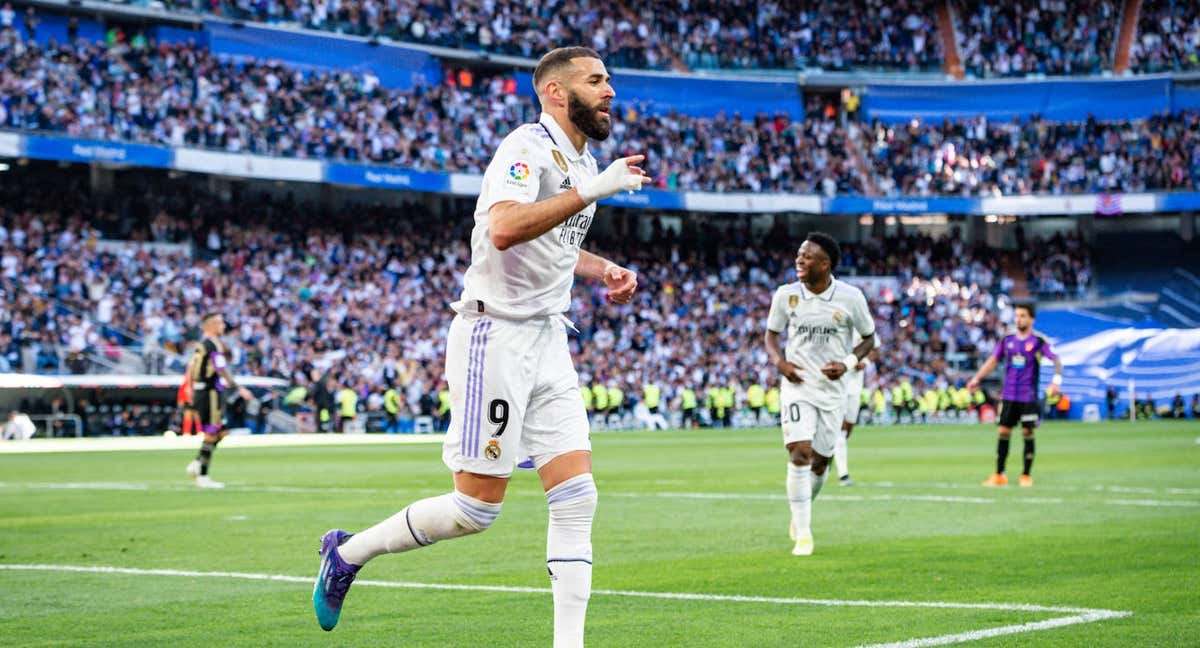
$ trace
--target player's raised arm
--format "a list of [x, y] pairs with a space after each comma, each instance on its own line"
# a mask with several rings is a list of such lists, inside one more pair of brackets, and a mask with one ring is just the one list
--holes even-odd
[[602, 173], [581, 183], [579, 187], [537, 202], [525, 203], [515, 200], [496, 203], [489, 210], [489, 233], [492, 243], [501, 250], [532, 240], [548, 232], [592, 203], [611, 196], [623, 190], [632, 191], [638, 190], [651, 180], [638, 165], [644, 158], [643, 154], [617, 159]]

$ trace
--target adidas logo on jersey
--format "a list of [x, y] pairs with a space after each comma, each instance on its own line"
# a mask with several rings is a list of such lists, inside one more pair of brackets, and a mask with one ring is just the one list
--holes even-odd
[[568, 190], [572, 188], [572, 185], [569, 177], [563, 180], [559, 187], [560, 190]]

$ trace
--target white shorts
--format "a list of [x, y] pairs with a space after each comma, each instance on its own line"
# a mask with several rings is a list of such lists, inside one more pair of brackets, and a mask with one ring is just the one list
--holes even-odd
[[832, 457], [841, 428], [842, 414], [841, 409], [826, 410], [820, 409], [807, 402], [789, 398], [785, 390], [781, 390], [781, 422], [785, 446], [799, 441], [811, 441], [814, 452], [825, 457]]
[[586, 411], [579, 393], [578, 379], [568, 348], [565, 317], [548, 317], [519, 321], [460, 314], [453, 319], [447, 338], [445, 372], [451, 399], [450, 422], [443, 448], [443, 462], [453, 471], [503, 477], [510, 476], [516, 463], [531, 458], [538, 469], [554, 458], [571, 451], [590, 450], [590, 431]]
[[845, 403], [845, 411], [843, 419], [846, 423], [850, 423], [852, 425], [856, 424], [860, 408], [861, 400], [861, 393], [847, 393]]

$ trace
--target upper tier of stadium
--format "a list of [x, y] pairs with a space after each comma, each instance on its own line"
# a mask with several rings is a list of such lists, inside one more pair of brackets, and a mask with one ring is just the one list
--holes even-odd
[[[585, 44], [598, 50], [616, 67], [685, 71], [724, 70], [866, 70], [889, 73], [944, 72], [957, 76], [1094, 75], [1200, 70], [1200, 4], [1178, 0], [1021, 0], [1014, 2], [967, 0], [837, 0], [829, 3], [800, 0], [649, 0], [644, 2], [579, 0], [304, 0], [284, 3], [261, 0], [134, 0], [114, 3], [162, 10], [165, 14], [194, 15], [369, 37], [376, 39], [527, 58], [564, 44]], [[0, 24], [15, 24], [14, 15], [0, 12]]]

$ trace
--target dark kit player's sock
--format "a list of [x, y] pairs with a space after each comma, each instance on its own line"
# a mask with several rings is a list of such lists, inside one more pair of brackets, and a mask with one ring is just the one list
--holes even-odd
[[212, 454], [216, 444], [208, 441], [204, 441], [197, 456], [197, 460], [200, 464], [200, 475], [207, 475]]
[[1010, 438], [1000, 438], [998, 442], [997, 451], [997, 457], [996, 472], [1002, 475], [1005, 471], [1006, 462], [1010, 447]]
[[1023, 457], [1024, 461], [1023, 468], [1023, 474], [1029, 475], [1031, 470], [1035, 454], [1035, 441], [1033, 437], [1024, 438], [1024, 448]]

